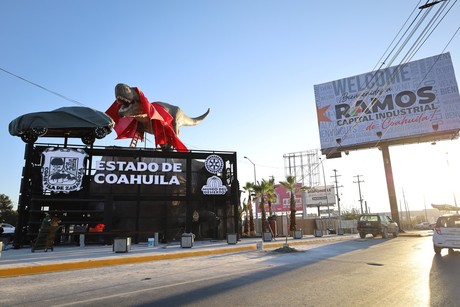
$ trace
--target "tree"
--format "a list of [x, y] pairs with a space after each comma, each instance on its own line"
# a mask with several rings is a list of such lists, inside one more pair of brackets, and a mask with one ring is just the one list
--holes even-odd
[[280, 184], [282, 185], [289, 191], [290, 195], [290, 212], [291, 210], [290, 219], [290, 231], [295, 231], [296, 229], [296, 210], [295, 195], [298, 191], [297, 184], [295, 176], [287, 176], [285, 181], [281, 181]]
[[249, 234], [250, 236], [254, 236], [256, 235], [255, 230], [255, 224], [253, 215], [252, 198], [254, 190], [254, 188], [253, 190], [254, 184], [250, 182], [247, 182], [243, 188], [248, 194], [248, 201], [247, 206], [249, 213]]
[[[241, 238], [243, 235], [243, 229], [244, 225], [240, 223], [243, 217], [243, 213], [245, 212], [246, 203], [245, 205], [245, 200], [243, 200], [243, 204], [240, 203], [238, 207], [238, 233]], [[246, 220], [246, 217], [245, 218]]]
[[260, 208], [262, 215], [262, 232], [266, 232], [268, 227], [267, 226], [267, 220], [265, 208], [265, 203], [267, 198], [267, 194], [269, 190], [269, 184], [265, 179], [261, 179], [263, 180], [259, 183], [253, 186], [254, 191], [256, 195], [256, 197], [260, 198], [259, 208]]
[[272, 204], [275, 200], [276, 202], [275, 184], [275, 180], [273, 176], [272, 176], [267, 183], [268, 183], [267, 192], [267, 199], [269, 211], [269, 217], [272, 217], [273, 213], [272, 208]]
[[245, 214], [243, 224], [243, 233], [242, 231], [243, 236], [248, 237], [249, 235], [249, 213], [248, 206], [246, 202], [246, 199], [244, 199], [243, 202], [243, 206], [242, 210]]
[[8, 196], [4, 194], [0, 194], [0, 222], [10, 223], [8, 224], [16, 225], [17, 217], [17, 211], [13, 210], [13, 206], [12, 202]]
[[350, 209], [352, 210], [343, 210], [341, 214], [342, 219], [345, 220], [357, 220], [360, 214], [361, 214], [359, 210], [355, 208]]

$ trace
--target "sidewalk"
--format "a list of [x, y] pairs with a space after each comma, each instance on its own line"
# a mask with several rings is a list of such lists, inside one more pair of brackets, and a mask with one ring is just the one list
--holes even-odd
[[[0, 261], [0, 278], [71, 270], [75, 270], [135, 263], [192, 257], [241, 252], [266, 249], [267, 250], [283, 247], [286, 242], [286, 237], [279, 237], [269, 242], [262, 242], [262, 238], [243, 238], [236, 244], [229, 244], [225, 241], [195, 241], [192, 248], [182, 248], [179, 241], [148, 248], [147, 243], [133, 244], [127, 253], [114, 252], [112, 245], [103, 246], [93, 245], [87, 245], [83, 247], [75, 246], [55, 246], [53, 251], [44, 252], [43, 250], [36, 250], [33, 254], [29, 248], [14, 249], [10, 248], [1, 252]], [[360, 238], [357, 234], [347, 234], [345, 235], [326, 235], [322, 237], [315, 237], [311, 235], [305, 235], [300, 239], [287, 238], [289, 246], [312, 244], [328, 242], [333, 243], [341, 241], [351, 240]], [[421, 233], [405, 233], [400, 236], [420, 236]]]

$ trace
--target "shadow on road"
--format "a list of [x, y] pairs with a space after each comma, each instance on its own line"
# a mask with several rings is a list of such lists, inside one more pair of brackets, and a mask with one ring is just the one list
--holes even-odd
[[[266, 261], [278, 263], [277, 265], [265, 270], [256, 271], [244, 276], [244, 278], [238, 277], [229, 279], [196, 289], [169, 296], [153, 301], [146, 303], [145, 306], [149, 305], [162, 306], [184, 305], [198, 303], [200, 299], [207, 298], [216, 293], [221, 294], [227, 291], [234, 290], [241, 287], [245, 287], [270, 278], [272, 279], [281, 274], [289, 274], [300, 267], [304, 267], [326, 259], [360, 250], [368, 249], [373, 246], [385, 243], [391, 241], [391, 239], [367, 238], [329, 244], [309, 249], [301, 252], [284, 254], [276, 253], [272, 251], [264, 252], [263, 257], [267, 257]], [[254, 257], [262, 257], [257, 251], [258, 255], [254, 255]]]

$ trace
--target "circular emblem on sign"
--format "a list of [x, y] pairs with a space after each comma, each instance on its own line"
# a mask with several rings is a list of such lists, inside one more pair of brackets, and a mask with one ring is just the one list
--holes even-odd
[[196, 210], [193, 212], [192, 219], [195, 223], [196, 222], [199, 220], [199, 214]]
[[207, 157], [205, 161], [205, 167], [208, 172], [215, 174], [222, 172], [224, 166], [224, 162], [222, 158], [220, 156], [216, 155], [211, 155]]

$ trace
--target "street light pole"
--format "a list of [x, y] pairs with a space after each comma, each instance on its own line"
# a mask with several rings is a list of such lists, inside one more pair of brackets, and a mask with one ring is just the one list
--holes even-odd
[[[255, 163], [250, 159], [246, 156], [243, 157], [248, 160], [253, 166], [254, 178], [254, 187], [257, 184], [256, 169]], [[258, 212], [256, 203], [254, 198], [255, 212], [256, 212], [255, 216], [256, 220], [256, 226], [258, 223]], [[248, 196], [251, 197], [251, 195]]]
[[256, 177], [256, 168], [255, 163], [250, 160], [252, 159], [250, 159], [246, 156], [243, 157], [248, 160], [251, 164], [253, 164], [254, 180], [254, 184], [255, 186], [257, 182]]

